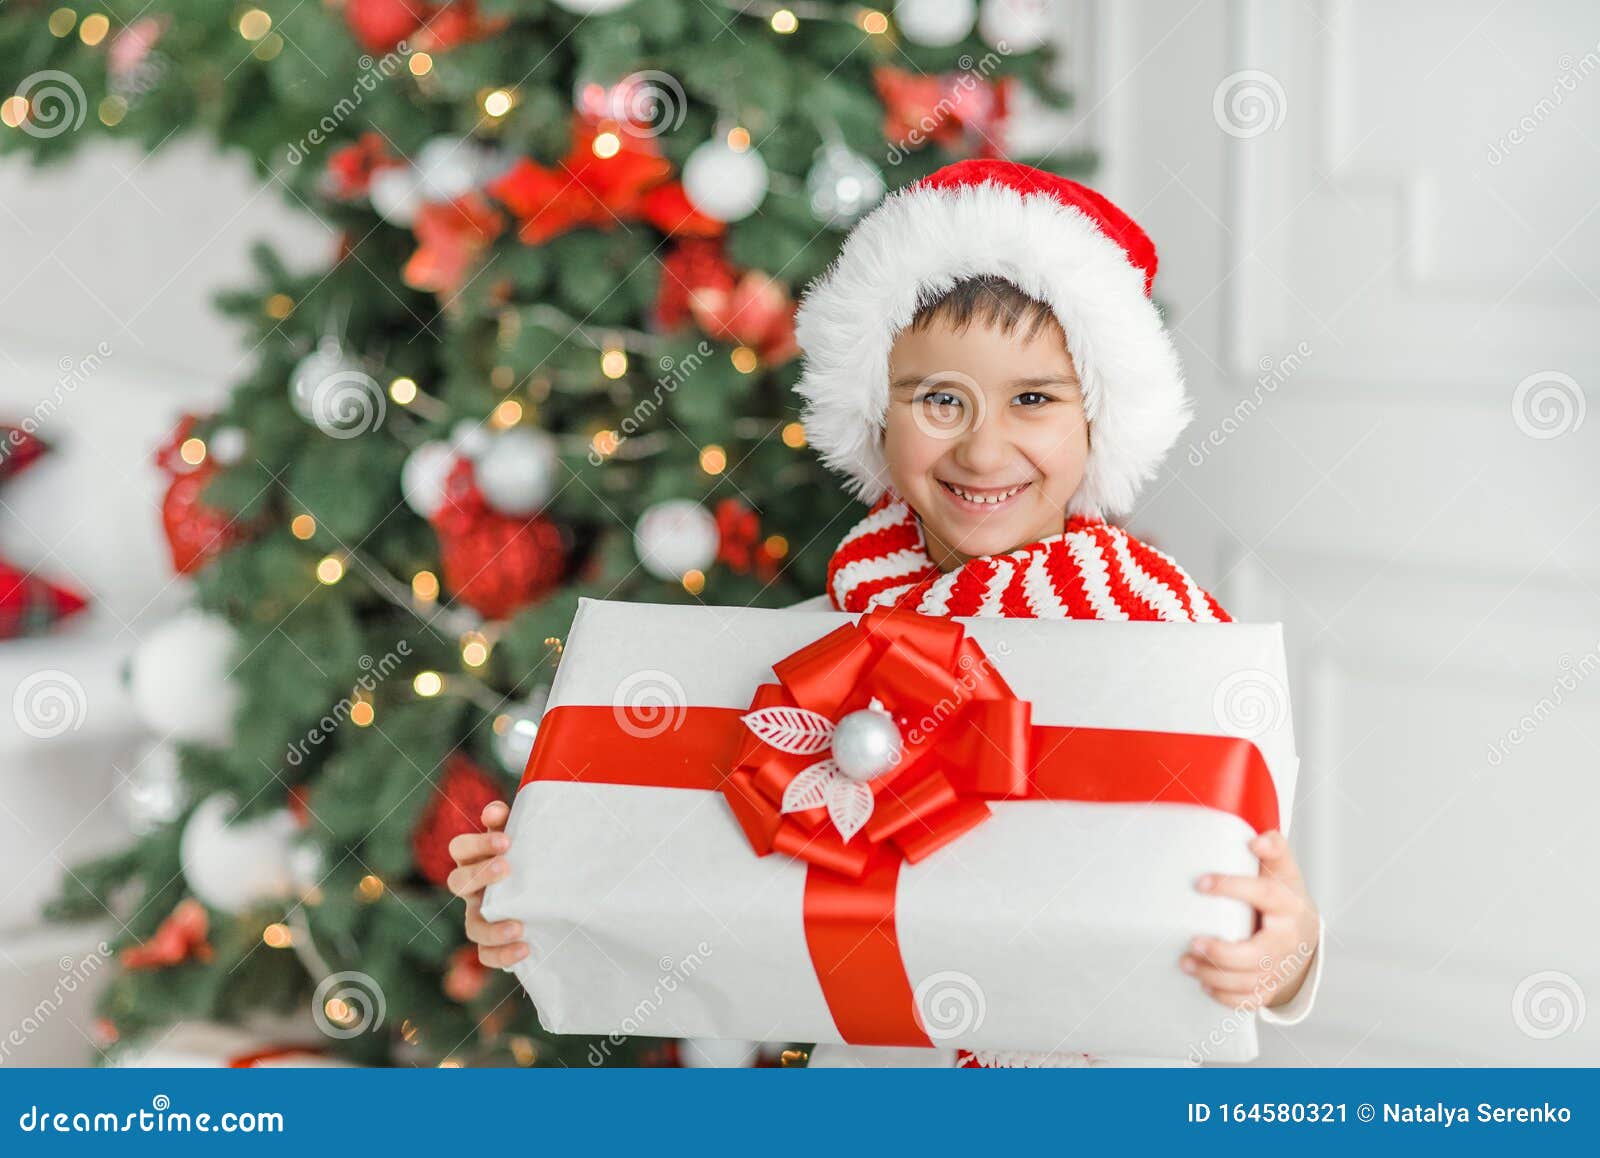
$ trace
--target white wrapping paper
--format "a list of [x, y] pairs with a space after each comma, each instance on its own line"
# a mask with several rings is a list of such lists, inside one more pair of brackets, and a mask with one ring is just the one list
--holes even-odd
[[[902, 958], [935, 1045], [1239, 1061], [1256, 1056], [1255, 1021], [1212, 1001], [1177, 964], [1190, 939], [1199, 933], [1237, 940], [1252, 932], [1252, 911], [1241, 902], [1198, 894], [1193, 883], [1203, 872], [1255, 873], [1245, 821], [1198, 805], [991, 801], [992, 817], [923, 861], [900, 868], [895, 920]], [[550, 1032], [840, 1042], [814, 971], [801, 919], [806, 866], [779, 854], [756, 857], [719, 792], [605, 784], [605, 748], [597, 742], [582, 782], [535, 781], [519, 791], [509, 821], [511, 873], [485, 893], [484, 918], [522, 920], [531, 952], [514, 969]], [[1280, 625], [963, 619], [1038, 724], [1238, 735], [1255, 741], [1272, 772], [1286, 829], [1296, 770]], [[854, 617], [846, 613], [674, 606], [581, 601], [548, 703], [607, 705], [658, 693], [667, 703], [745, 708], [759, 683], [772, 682], [771, 664]]]

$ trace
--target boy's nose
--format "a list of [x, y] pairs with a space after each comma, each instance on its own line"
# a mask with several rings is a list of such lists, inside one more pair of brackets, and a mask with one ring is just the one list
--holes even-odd
[[1002, 423], [991, 416], [985, 416], [963, 432], [953, 450], [956, 461], [964, 470], [980, 477], [1005, 468], [1011, 461], [1011, 448]]

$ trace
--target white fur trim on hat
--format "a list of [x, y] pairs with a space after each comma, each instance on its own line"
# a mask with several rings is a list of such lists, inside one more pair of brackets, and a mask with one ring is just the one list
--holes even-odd
[[998, 274], [1051, 308], [1061, 324], [1082, 384], [1091, 445], [1083, 479], [1068, 512], [1108, 518], [1126, 513], [1192, 416], [1178, 357], [1154, 304], [1144, 292], [1145, 274], [1086, 214], [1043, 193], [1024, 194], [993, 181], [956, 188], [906, 187], [894, 193], [852, 230], [835, 261], [804, 293], [796, 317], [796, 338], [804, 353], [804, 368], [795, 389], [805, 399], [802, 420], [808, 440], [828, 467], [847, 475], [847, 490], [871, 504], [889, 487], [883, 444], [890, 347], [921, 304], [935, 300], [964, 278]]

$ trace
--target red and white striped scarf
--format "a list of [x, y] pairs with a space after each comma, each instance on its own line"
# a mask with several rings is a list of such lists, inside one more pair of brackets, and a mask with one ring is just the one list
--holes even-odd
[[890, 491], [843, 538], [829, 562], [827, 589], [834, 608], [854, 612], [888, 606], [906, 607], [928, 615], [943, 616], [1230, 622], [1227, 612], [1172, 558], [1103, 520], [1074, 515], [1066, 521], [1063, 532], [1003, 554], [977, 557], [948, 572], [941, 572], [928, 554], [920, 521], [908, 505]]

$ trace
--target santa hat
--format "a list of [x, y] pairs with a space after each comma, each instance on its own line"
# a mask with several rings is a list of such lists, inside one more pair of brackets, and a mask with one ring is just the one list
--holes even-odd
[[802, 420], [808, 440], [828, 467], [845, 474], [850, 492], [872, 504], [889, 486], [881, 436], [889, 399], [888, 358], [892, 342], [921, 306], [939, 298], [960, 280], [979, 275], [1000, 275], [1051, 309], [1062, 327], [1082, 384], [1091, 442], [1085, 475], [1068, 511], [1102, 518], [1127, 512], [1191, 417], [1179, 359], [1149, 293], [1158, 261], [1153, 243], [1136, 222], [1102, 195], [1070, 179], [1006, 160], [978, 159], [956, 162], [894, 192], [854, 227], [833, 264], [806, 289], [796, 315], [796, 336], [805, 356], [797, 391], [805, 400]]

